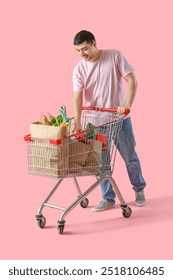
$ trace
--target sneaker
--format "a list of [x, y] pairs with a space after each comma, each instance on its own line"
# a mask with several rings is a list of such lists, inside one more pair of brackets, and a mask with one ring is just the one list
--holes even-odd
[[139, 206], [144, 206], [146, 203], [145, 194], [144, 196], [144, 191], [143, 190], [135, 193], [136, 194], [136, 198], [135, 202], [136, 206], [141, 207]]
[[110, 202], [107, 200], [102, 200], [99, 204], [92, 208], [92, 211], [96, 212], [103, 211], [107, 209], [111, 208], [115, 206], [115, 202]]

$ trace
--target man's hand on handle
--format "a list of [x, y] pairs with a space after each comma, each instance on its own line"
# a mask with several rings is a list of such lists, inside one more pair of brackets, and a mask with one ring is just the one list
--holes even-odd
[[126, 111], [131, 109], [127, 106], [119, 106], [117, 109], [117, 113], [120, 114], [124, 114], [125, 112]]

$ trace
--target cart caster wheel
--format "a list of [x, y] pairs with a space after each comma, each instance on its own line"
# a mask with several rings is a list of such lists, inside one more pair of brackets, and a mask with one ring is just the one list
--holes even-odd
[[40, 219], [37, 219], [38, 225], [40, 228], [44, 228], [46, 224], [46, 219], [43, 215]]
[[131, 208], [130, 207], [126, 207], [128, 208], [122, 210], [122, 213], [125, 218], [127, 218], [131, 216], [132, 212]]
[[58, 228], [59, 234], [63, 234], [64, 229], [64, 225], [58, 225]]
[[89, 201], [87, 198], [83, 198], [85, 199], [81, 201], [80, 204], [82, 208], [86, 208], [88, 206], [89, 202]]

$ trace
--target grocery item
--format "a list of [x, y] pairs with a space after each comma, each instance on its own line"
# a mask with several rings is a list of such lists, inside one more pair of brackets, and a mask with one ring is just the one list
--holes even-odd
[[51, 118], [50, 123], [52, 124], [50, 125], [56, 126], [60, 126], [62, 124], [63, 120], [62, 116], [60, 115], [59, 115], [56, 117]]
[[96, 130], [94, 129], [94, 125], [93, 124], [89, 122], [86, 126], [85, 129], [86, 130], [87, 130], [85, 134], [85, 135], [87, 139], [91, 139], [96, 140]]
[[69, 118], [67, 116], [66, 110], [66, 106], [64, 105], [60, 107], [60, 113], [63, 119], [63, 123], [69, 123]]
[[50, 123], [45, 115], [42, 115], [41, 120], [43, 125], [51, 125], [51, 123]]

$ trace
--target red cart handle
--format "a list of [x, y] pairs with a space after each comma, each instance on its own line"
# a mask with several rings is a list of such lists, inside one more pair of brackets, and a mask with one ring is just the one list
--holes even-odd
[[[61, 144], [63, 139], [67, 138], [65, 137], [64, 137], [60, 139], [39, 139], [42, 140], [49, 140], [50, 144], [57, 145]], [[31, 134], [26, 135], [24, 137], [24, 141], [29, 142], [33, 141], [32, 140]], [[34, 139], [38, 139], [40, 138], [36, 138]]]
[[26, 135], [25, 134], [24, 139], [26, 142], [30, 142], [31, 140], [31, 134], [27, 134], [29, 135]]
[[[102, 108], [92, 107], [88, 107], [82, 106], [82, 110], [90, 110], [104, 112], [117, 113], [117, 109], [111, 108]], [[129, 108], [128, 110], [127, 108], [123, 114], [126, 115], [128, 115], [130, 112]]]

